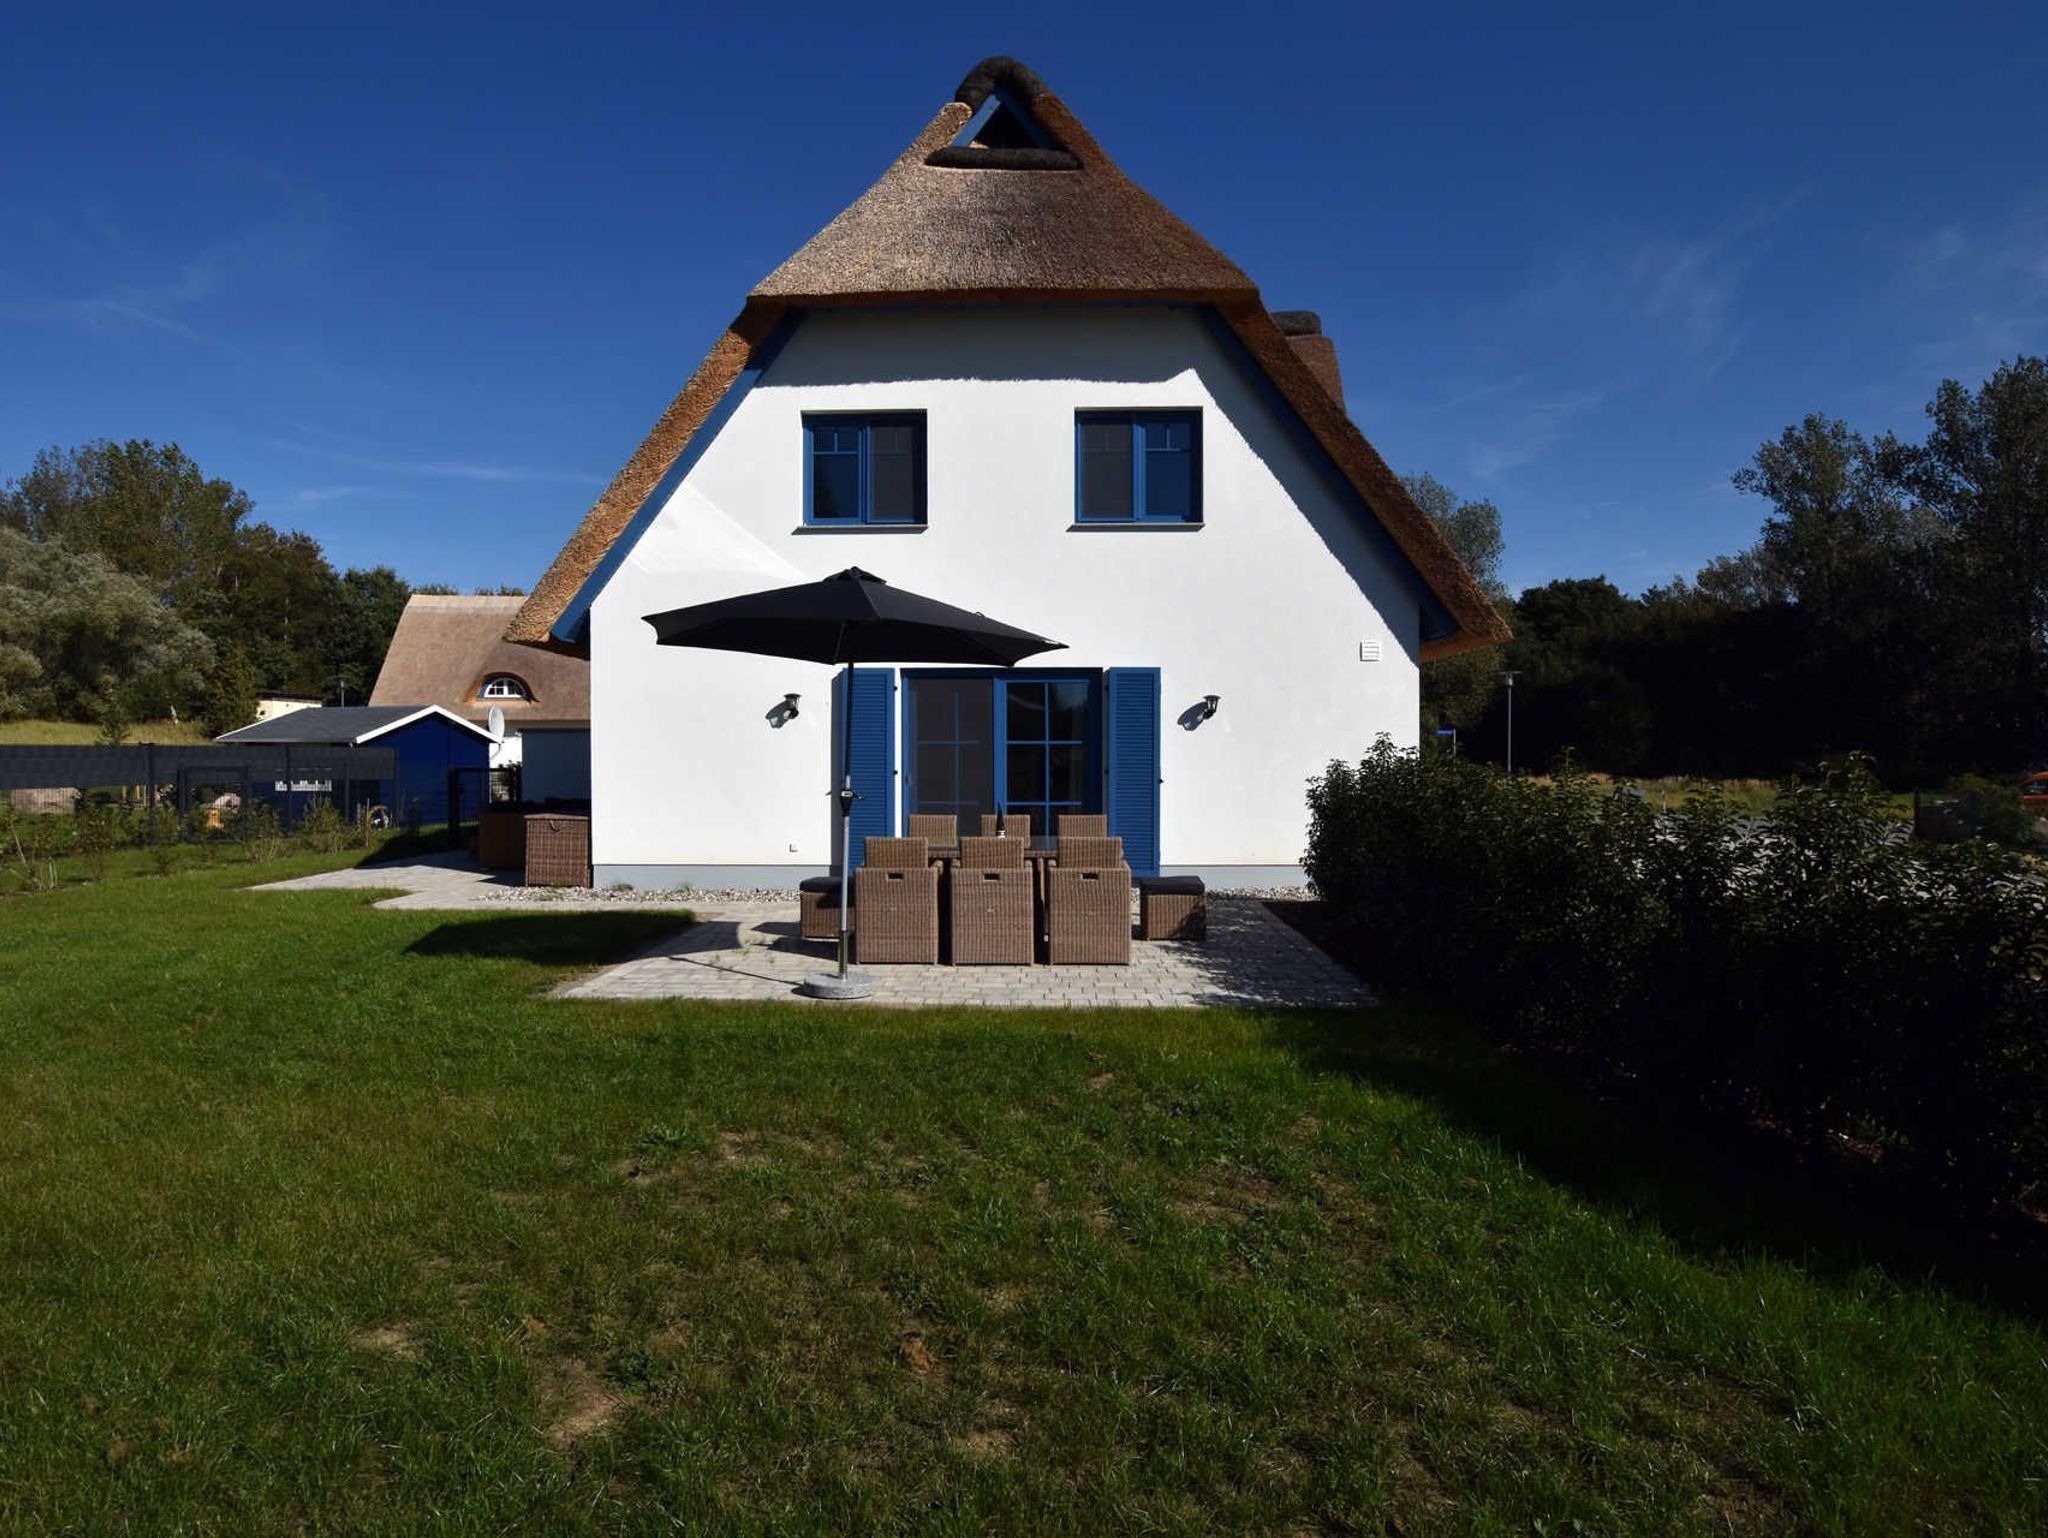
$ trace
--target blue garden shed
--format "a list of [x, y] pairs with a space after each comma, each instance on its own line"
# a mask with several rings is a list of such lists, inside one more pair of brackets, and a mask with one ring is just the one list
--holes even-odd
[[[490, 733], [437, 705], [320, 707], [297, 710], [221, 735], [217, 740], [229, 744], [289, 745], [308, 749], [309, 761], [318, 759], [317, 751], [372, 746], [396, 752], [396, 780], [379, 782], [374, 799], [390, 807], [395, 817], [404, 818], [415, 801], [423, 825], [448, 821], [450, 771], [482, 772], [488, 767]], [[313, 799], [332, 794], [319, 779], [294, 776], [289, 780], [265, 781], [253, 791], [278, 805], [288, 821], [295, 821]]]

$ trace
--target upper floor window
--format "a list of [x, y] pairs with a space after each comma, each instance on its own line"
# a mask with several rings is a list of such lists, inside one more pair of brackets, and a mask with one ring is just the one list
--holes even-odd
[[1196, 410], [1137, 410], [1133, 411], [1083, 411], [1076, 414], [1077, 520], [1085, 522], [1126, 522], [1199, 523], [1202, 517], [1200, 483], [1200, 415]]
[[804, 414], [805, 460], [805, 523], [813, 525], [922, 525], [926, 518], [925, 419], [922, 413], [862, 414]]
[[526, 700], [531, 698], [531, 693], [526, 683], [515, 675], [497, 674], [489, 677], [479, 690], [478, 698], [486, 700]]

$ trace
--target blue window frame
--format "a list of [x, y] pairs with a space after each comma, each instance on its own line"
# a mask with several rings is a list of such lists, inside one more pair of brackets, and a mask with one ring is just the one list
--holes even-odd
[[1202, 521], [1200, 413], [1193, 410], [1083, 411], [1076, 413], [1076, 518], [1080, 522], [1197, 524]]
[[926, 516], [925, 421], [923, 413], [855, 414], [804, 414], [803, 425], [805, 444], [804, 514], [806, 525], [825, 527], [923, 525]]

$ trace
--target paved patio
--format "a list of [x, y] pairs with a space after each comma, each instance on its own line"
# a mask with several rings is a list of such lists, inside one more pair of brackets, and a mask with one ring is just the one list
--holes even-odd
[[318, 890], [388, 890], [396, 894], [375, 904], [381, 908], [444, 911], [487, 909], [495, 911], [562, 911], [675, 910], [704, 911], [703, 904], [688, 894], [595, 892], [583, 889], [526, 888], [514, 873], [480, 870], [466, 851], [449, 851], [407, 861], [355, 867], [261, 885], [252, 890], [275, 892]]
[[[1131, 966], [876, 966], [865, 969], [877, 984], [874, 1004], [887, 1006], [1108, 1007], [1366, 1007], [1378, 1002], [1369, 990], [1256, 899], [1211, 897], [1207, 942], [1134, 942]], [[477, 871], [463, 855], [449, 854], [407, 863], [336, 871], [262, 886], [263, 891], [390, 889], [398, 894], [377, 904], [390, 908], [535, 913], [689, 907], [698, 920], [632, 959], [560, 986], [553, 995], [566, 998], [791, 1001], [843, 1008], [796, 994], [798, 982], [833, 965], [834, 944], [802, 939], [793, 902], [722, 902], [612, 893], [570, 893], [544, 898], [500, 875]]]
[[[983, 1005], [1003, 1007], [1362, 1007], [1377, 1002], [1369, 991], [1257, 900], [1212, 898], [1207, 942], [1135, 942], [1130, 966], [954, 966], [892, 965], [863, 968], [876, 984], [875, 1005]], [[634, 959], [557, 989], [557, 996], [572, 998], [790, 1000], [799, 981], [833, 965], [834, 943], [803, 940], [789, 905], [744, 904], [705, 912], [702, 921]]]

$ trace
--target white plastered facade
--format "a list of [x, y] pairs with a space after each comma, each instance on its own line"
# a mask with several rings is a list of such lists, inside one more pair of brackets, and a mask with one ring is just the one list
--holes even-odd
[[[1075, 669], [1155, 667], [1161, 671], [1160, 869], [1205, 874], [1213, 883], [1268, 885], [1299, 879], [1307, 781], [1333, 758], [1357, 758], [1383, 733], [1404, 747], [1417, 741], [1422, 591], [1417, 578], [1345, 483], [1316, 461], [1279, 403], [1195, 310], [1182, 308], [1070, 306], [811, 311], [659, 507], [590, 606], [592, 855], [600, 884], [782, 887], [827, 869], [832, 856], [831, 671], [816, 664], [658, 646], [644, 615], [861, 567], [892, 583], [1064, 641], [1068, 649], [1030, 662]], [[1201, 412], [1201, 525], [1075, 528], [1075, 413], [1084, 409], [1193, 407]], [[917, 530], [805, 528], [802, 414], [811, 411], [920, 411], [926, 417], [927, 523]], [[1212, 693], [1221, 699], [1215, 716], [1188, 730], [1180, 718]], [[797, 718], [777, 727], [770, 718], [789, 692], [802, 696]]]

